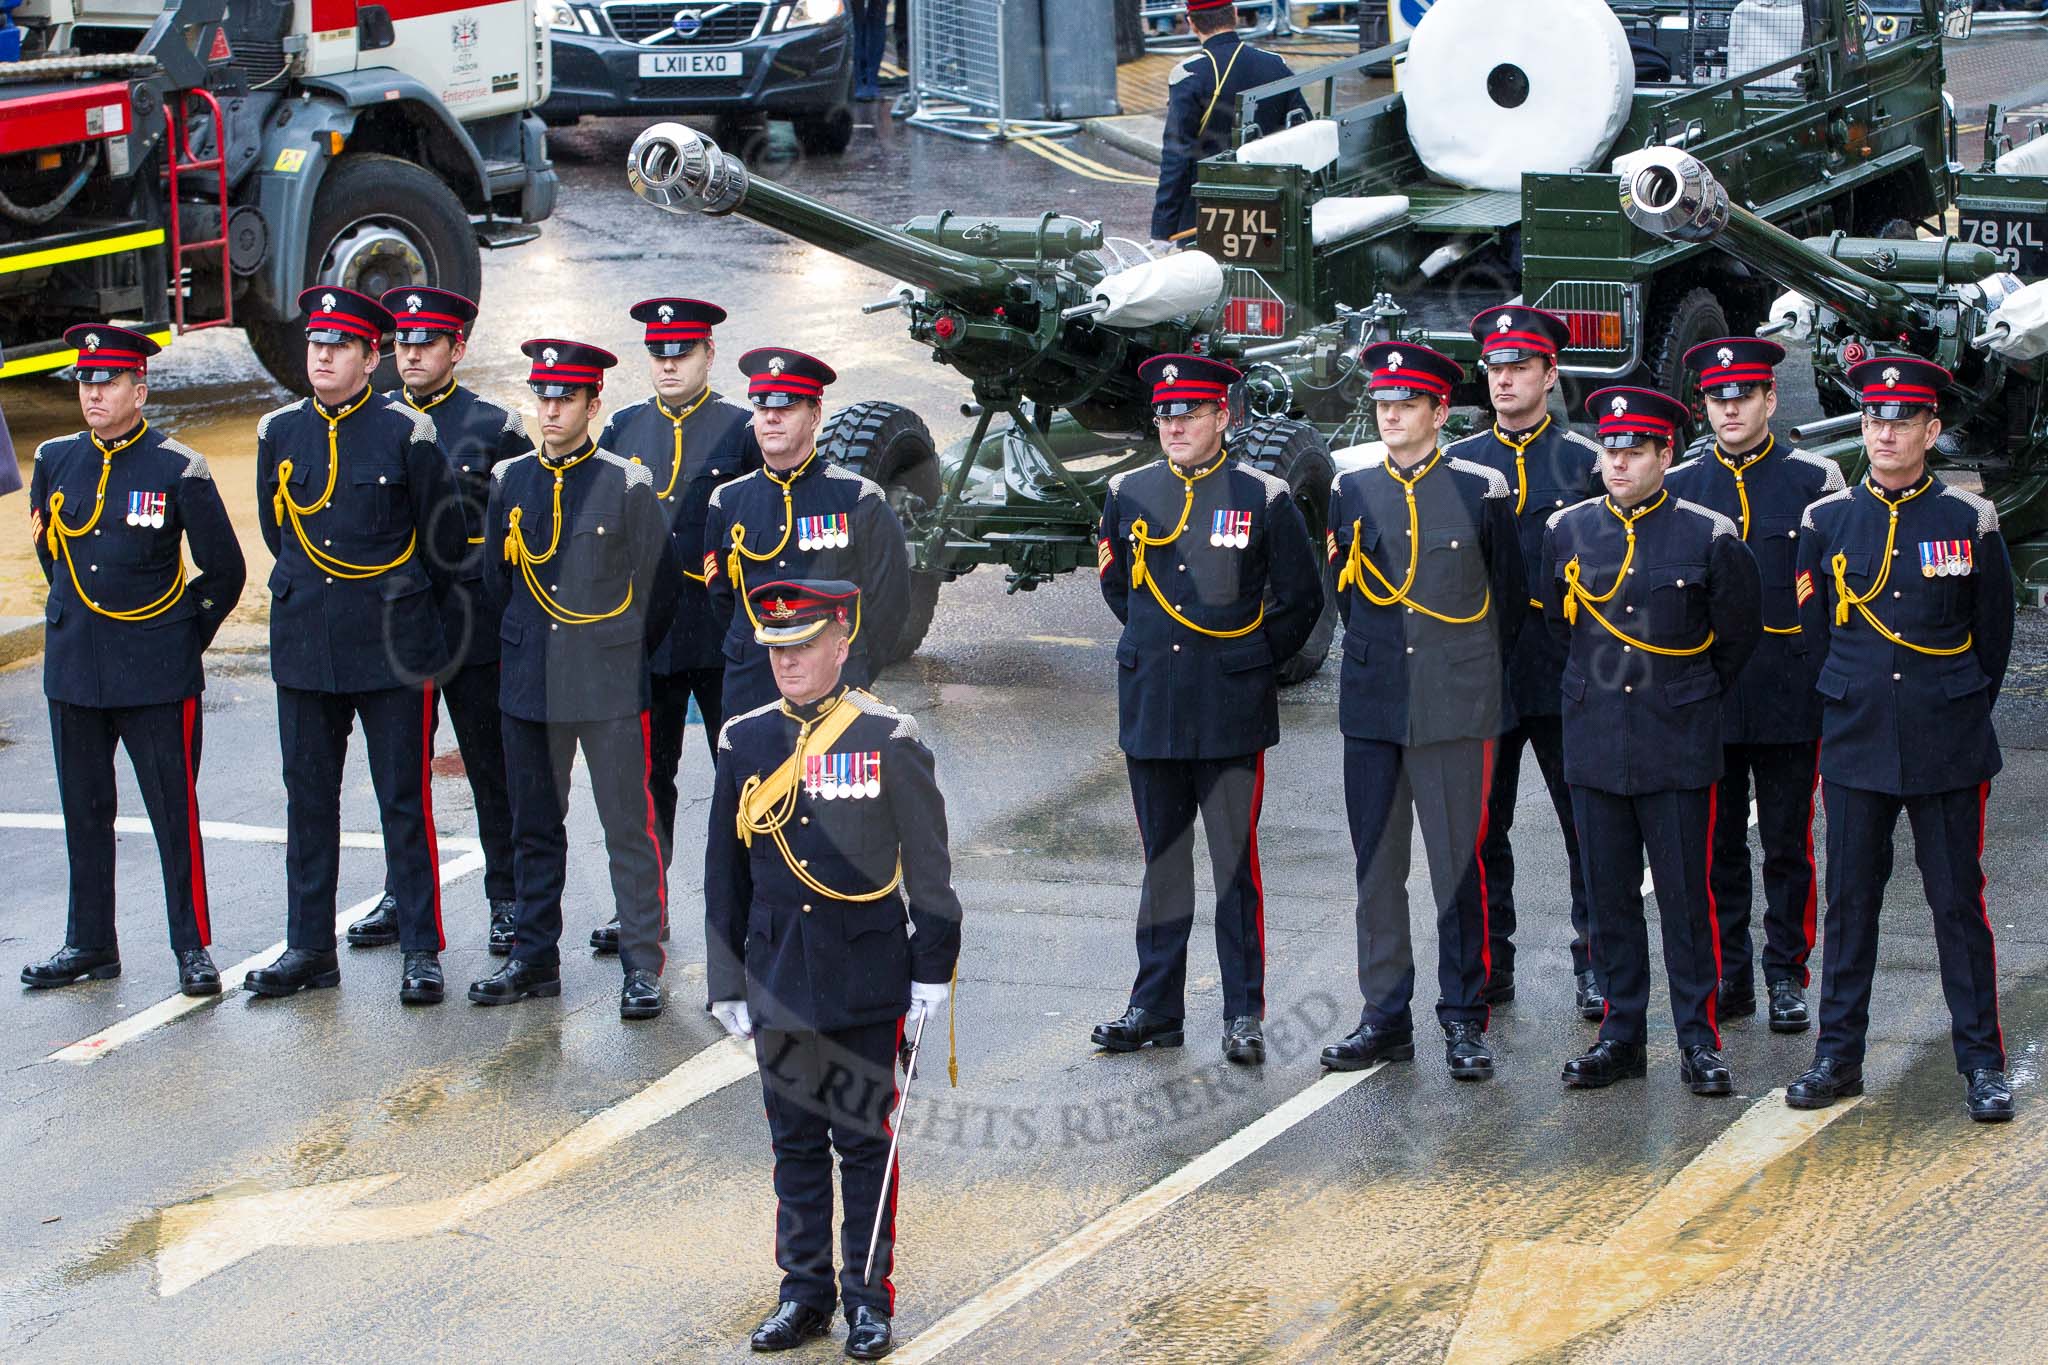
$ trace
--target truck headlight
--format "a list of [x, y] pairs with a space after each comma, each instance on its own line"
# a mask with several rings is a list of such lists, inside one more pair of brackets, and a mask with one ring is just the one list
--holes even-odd
[[795, 28], [819, 25], [840, 16], [844, 11], [844, 0], [795, 0], [786, 13], [783, 28]]
[[539, 12], [547, 21], [550, 30], [582, 33], [587, 31], [587, 26], [580, 18], [578, 10], [566, 0], [541, 0]]

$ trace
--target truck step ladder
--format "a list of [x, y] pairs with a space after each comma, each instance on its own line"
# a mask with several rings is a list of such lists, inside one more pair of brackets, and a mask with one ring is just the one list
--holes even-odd
[[[233, 324], [232, 285], [228, 232], [229, 205], [225, 169], [225, 123], [219, 102], [210, 91], [201, 88], [184, 91], [181, 99], [166, 99], [165, 110], [168, 131], [166, 175], [169, 189], [170, 273], [174, 323], [178, 334]], [[188, 173], [214, 173], [218, 197], [219, 235], [193, 243], [183, 240], [180, 206], [181, 177]], [[187, 318], [188, 290], [183, 284], [185, 259], [189, 254], [212, 250], [219, 251], [222, 316], [195, 321]], [[215, 154], [207, 159], [194, 158], [190, 144], [192, 101], [203, 101], [202, 113], [210, 115]]]

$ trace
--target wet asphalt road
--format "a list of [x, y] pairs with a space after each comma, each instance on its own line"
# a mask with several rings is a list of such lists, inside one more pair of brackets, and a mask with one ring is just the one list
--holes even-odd
[[[1740, 1096], [1700, 1101], [1681, 1088], [1662, 993], [1652, 1002], [1652, 1075], [1599, 1094], [1566, 1094], [1556, 1071], [1591, 1035], [1570, 1011], [1563, 861], [1532, 766], [1522, 799], [1520, 997], [1493, 1018], [1501, 1075], [1488, 1086], [1454, 1086], [1435, 1051], [1345, 1086], [1321, 1080], [1314, 1052], [1355, 1017], [1349, 859], [1336, 765], [1334, 666], [1287, 697], [1262, 829], [1273, 1060], [1259, 1073], [1227, 1068], [1217, 1054], [1218, 981], [1205, 916], [1194, 937], [1188, 1048], [1113, 1059], [1092, 1052], [1087, 1026], [1122, 1009], [1139, 860], [1114, 724], [1113, 622], [1083, 575], [1016, 598], [984, 572], [947, 588], [926, 647], [878, 690], [917, 716], [940, 764], [967, 923], [961, 973], [959, 1090], [929, 1065], [906, 1116], [897, 1285], [906, 1359], [945, 1339], [955, 1360], [1677, 1359], [2028, 1359], [2048, 1353], [2039, 1216], [2048, 1198], [2048, 1121], [2037, 1087], [2048, 1024], [2048, 929], [2037, 908], [2048, 865], [2037, 814], [2048, 800], [2048, 627], [2031, 615], [1999, 716], [2009, 764], [1993, 791], [1987, 861], [2019, 1121], [1979, 1130], [1962, 1118], [1927, 919], [1904, 856], [1887, 912], [1866, 1099], [1823, 1126], [1800, 1127], [1767, 1093], [1801, 1069], [1812, 1045], [1742, 1020], [1726, 1030]], [[395, 949], [347, 953], [343, 988], [276, 1003], [229, 995], [84, 1066], [48, 1054], [157, 1004], [174, 986], [147, 835], [120, 840], [125, 976], [63, 992], [0, 994], [0, 1220], [0, 1355], [50, 1360], [156, 1357], [743, 1359], [745, 1331], [773, 1304], [772, 1196], [760, 1098], [701, 1005], [700, 873], [687, 852], [676, 862], [670, 1012], [646, 1026], [616, 1019], [617, 963], [566, 952], [564, 997], [485, 1012], [459, 1001], [461, 983], [488, 971], [479, 876], [447, 886], [449, 1004], [401, 1008]], [[629, 361], [615, 392], [636, 399], [629, 302], [654, 292], [706, 293], [731, 308], [721, 374], [747, 345], [784, 341], [832, 359], [842, 399], [890, 397], [919, 408], [942, 437], [962, 431], [960, 383], [854, 308], [884, 281], [742, 222], [669, 219], [629, 197], [619, 168], [637, 125], [589, 124], [556, 140], [565, 209], [539, 244], [486, 261], [486, 314], [465, 379], [501, 401], [521, 401], [519, 339], [547, 332], [612, 343]], [[204, 815], [247, 828], [207, 845], [216, 957], [226, 967], [282, 936], [279, 758], [259, 613], [252, 600], [209, 664]], [[1080, 179], [1018, 148], [979, 148], [885, 126], [841, 162], [795, 162], [767, 173], [888, 221], [949, 204], [1006, 213], [1057, 205], [1140, 230], [1147, 191]], [[65, 899], [61, 834], [18, 825], [58, 808], [34, 665], [0, 673], [0, 848], [13, 893], [0, 903], [0, 949], [24, 961], [54, 948]], [[211, 454], [245, 513], [254, 417], [280, 400], [236, 338], [190, 338], [157, 378], [158, 415]], [[572, 807], [568, 943], [609, 916], [595, 817], [581, 796]], [[61, 387], [8, 403], [18, 439], [74, 423]], [[436, 783], [444, 865], [473, 831], [464, 783]], [[376, 894], [381, 858], [368, 846], [343, 852], [341, 904]], [[704, 815], [708, 761], [695, 741], [685, 754], [683, 827]], [[376, 830], [359, 753], [344, 795], [344, 830]]]

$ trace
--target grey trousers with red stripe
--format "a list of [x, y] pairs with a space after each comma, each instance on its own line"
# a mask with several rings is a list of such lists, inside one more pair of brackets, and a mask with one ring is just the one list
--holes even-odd
[[60, 801], [64, 818], [70, 882], [66, 944], [85, 950], [116, 949], [115, 888], [116, 747], [126, 747], [157, 843], [162, 870], [171, 948], [180, 953], [208, 946], [210, 933], [196, 785], [202, 730], [198, 697], [175, 702], [128, 708], [98, 708], [51, 701], [49, 707]]
[[1893, 834], [1900, 811], [1906, 812], [1914, 838], [1915, 857], [1932, 914], [1942, 986], [1952, 1019], [1952, 1040], [1958, 1072], [2006, 1068], [2006, 1056], [1997, 1012], [1995, 943], [1983, 894], [1982, 847], [1989, 783], [1937, 794], [1902, 797], [1826, 782], [1823, 787], [1827, 828], [1827, 905], [1817, 1055], [1859, 1065], [1864, 1055], [1883, 895], [1893, 869]]
[[1407, 884], [1413, 831], [1419, 819], [1429, 869], [1438, 935], [1439, 1020], [1443, 1023], [1488, 1021], [1483, 995], [1490, 968], [1486, 894], [1480, 847], [1484, 843], [1494, 741], [1470, 739], [1410, 746], [1346, 737], [1344, 761], [1345, 796], [1355, 860], [1358, 970], [1363, 1022], [1396, 1031], [1412, 1029], [1411, 1002], [1415, 981]]
[[656, 811], [649, 787], [651, 732], [647, 714], [578, 722], [536, 722], [504, 715], [503, 737], [514, 830], [514, 869], [518, 907], [512, 958], [546, 966], [558, 965], [567, 852], [566, 820], [575, 752], [582, 748], [605, 841], [619, 930], [621, 970], [661, 973], [665, 961], [658, 934], [666, 920], [665, 885]]

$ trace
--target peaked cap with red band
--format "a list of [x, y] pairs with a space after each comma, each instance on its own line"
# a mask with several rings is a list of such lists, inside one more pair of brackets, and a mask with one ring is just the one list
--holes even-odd
[[1952, 386], [1953, 378], [1949, 371], [1939, 365], [1915, 357], [1889, 356], [1869, 359], [1850, 366], [1847, 371], [1848, 382], [1859, 390], [1862, 407], [1866, 415], [1889, 421], [1909, 416], [1919, 409], [1938, 410], [1940, 396]]
[[857, 618], [859, 590], [854, 583], [836, 580], [786, 580], [766, 583], [750, 589], [748, 595], [756, 623], [755, 642], [771, 648], [801, 645], [817, 637], [833, 620], [850, 627]]
[[1648, 439], [1675, 445], [1689, 414], [1684, 404], [1660, 392], [1635, 387], [1608, 387], [1593, 393], [1587, 400], [1587, 413], [1597, 420], [1599, 442], [1609, 448], [1627, 448]]
[[374, 346], [395, 327], [394, 318], [377, 300], [340, 286], [317, 286], [303, 290], [297, 302], [305, 316], [305, 338], [310, 343], [333, 344], [352, 339], [364, 341]]
[[650, 298], [635, 304], [629, 311], [632, 318], [645, 324], [644, 344], [651, 355], [659, 357], [674, 357], [688, 355], [699, 342], [710, 339], [712, 328], [726, 320], [728, 312], [717, 305], [698, 300], [679, 298]]
[[1153, 356], [1138, 367], [1140, 380], [1152, 386], [1151, 405], [1156, 416], [1165, 417], [1184, 415], [1203, 403], [1225, 404], [1231, 385], [1242, 379], [1242, 373], [1230, 365], [1204, 357], [1181, 354]]
[[107, 324], [80, 324], [68, 328], [63, 335], [65, 344], [77, 350], [79, 354], [73, 371], [77, 383], [107, 383], [119, 373], [144, 372], [148, 358], [161, 352], [162, 347], [148, 336], [132, 330]]
[[538, 337], [523, 343], [521, 349], [533, 362], [527, 383], [542, 398], [568, 397], [576, 388], [587, 388], [594, 394], [602, 389], [604, 371], [618, 364], [616, 356], [601, 348], [578, 342]]
[[1186, 0], [1185, 9], [1190, 13], [1220, 10], [1232, 6], [1236, 0]]
[[1425, 346], [1401, 342], [1381, 342], [1367, 347], [1361, 352], [1360, 363], [1371, 372], [1367, 396], [1376, 401], [1398, 401], [1419, 397], [1431, 397], [1447, 402], [1456, 384], [1464, 377], [1462, 367], [1452, 358]]
[[422, 344], [441, 334], [464, 338], [478, 313], [477, 305], [469, 299], [453, 292], [429, 287], [404, 287], [385, 291], [379, 302], [393, 317], [394, 343]]
[[764, 347], [749, 351], [740, 358], [737, 368], [749, 377], [748, 397], [758, 407], [788, 407], [803, 399], [821, 399], [825, 387], [837, 379], [836, 372], [824, 362], [799, 351], [777, 347]]
[[1683, 356], [1684, 366], [1699, 373], [1699, 387], [1703, 397], [1724, 399], [1739, 398], [1750, 386], [1775, 384], [1774, 368], [1785, 356], [1785, 349], [1774, 341], [1752, 337], [1731, 337], [1704, 342], [1689, 349]]
[[1530, 358], [1546, 357], [1554, 361], [1570, 338], [1569, 324], [1556, 314], [1518, 304], [1506, 304], [1482, 312], [1472, 319], [1469, 330], [1479, 343], [1482, 363], [1507, 364]]

